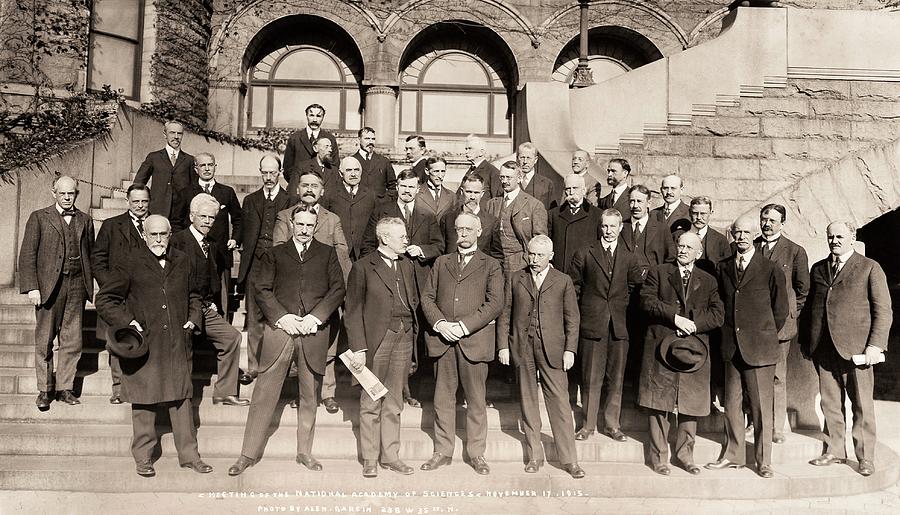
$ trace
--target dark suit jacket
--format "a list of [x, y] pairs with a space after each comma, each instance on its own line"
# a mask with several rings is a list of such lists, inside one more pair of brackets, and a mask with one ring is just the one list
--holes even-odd
[[559, 195], [552, 180], [539, 174], [536, 170], [534, 174], [527, 186], [522, 187], [522, 191], [527, 193], [541, 202], [546, 210], [550, 210], [552, 204], [557, 202]]
[[[311, 314], [323, 323], [315, 334], [299, 336], [306, 361], [310, 368], [318, 374], [324, 374], [328, 347], [331, 341], [332, 326], [338, 323], [335, 315], [344, 298], [345, 286], [341, 269], [334, 248], [312, 239], [301, 261], [293, 239], [274, 247], [263, 256], [253, 278], [256, 300], [269, 326], [274, 329], [276, 322], [286, 314], [306, 315]], [[264, 339], [260, 352], [259, 364], [263, 371], [272, 365], [284, 349], [265, 344], [273, 340]]]
[[[494, 322], [499, 316], [504, 306], [504, 281], [500, 262], [477, 250], [460, 274], [457, 251], [439, 256], [421, 293], [421, 307], [430, 326], [424, 330], [429, 357], [440, 357], [454, 345], [458, 345], [467, 359], [473, 362], [488, 362], [494, 360], [496, 329]], [[440, 320], [463, 323], [470, 333], [455, 343], [446, 341], [433, 327]]]
[[665, 205], [656, 208], [651, 211], [651, 216], [655, 216], [658, 221], [667, 225], [673, 234], [679, 233], [689, 230], [692, 225], [690, 221], [689, 208], [682, 200], [678, 205], [673, 213], [666, 220], [664, 215]]
[[177, 200], [177, 194], [185, 189], [193, 182], [198, 179], [194, 169], [194, 157], [183, 150], [179, 150], [174, 168], [167, 152], [164, 148], [148, 154], [136, 173], [133, 183], [147, 184], [153, 178], [150, 188], [151, 197], [149, 208], [150, 214], [159, 214], [168, 218], [172, 217], [174, 204]]
[[411, 168], [418, 178], [420, 183], [424, 183], [427, 179], [426, 167], [427, 157], [423, 157], [413, 166]]
[[[265, 207], [265, 200], [263, 187], [245, 196], [241, 212], [241, 226], [240, 241], [242, 246], [238, 282], [244, 282], [254, 261], [256, 247], [262, 226]], [[299, 200], [289, 194], [281, 187], [274, 199], [276, 213], [296, 204]], [[274, 238], [274, 225], [272, 234]]]
[[[227, 249], [227, 241], [234, 238], [239, 246], [241, 244], [242, 232], [242, 210], [235, 191], [232, 187], [216, 181], [212, 189], [211, 195], [219, 202], [220, 207], [208, 236], [220, 245], [222, 253], [226, 258], [224, 270], [229, 269], [233, 263], [233, 252]], [[191, 225], [189, 218], [191, 200], [197, 195], [205, 192], [195, 180], [177, 196], [179, 206], [173, 210], [173, 231], [179, 231], [187, 229]]]
[[[442, 241], [440, 248], [440, 253], [447, 253], [454, 250], [458, 239], [458, 235], [455, 229], [455, 221], [457, 217], [462, 211], [462, 206], [457, 206], [446, 213], [439, 221], [439, 231]], [[488, 212], [486, 209], [482, 208], [477, 215], [481, 222], [482, 230], [482, 234], [477, 241], [477, 245], [478, 249], [490, 255], [492, 251], [492, 244], [494, 232], [498, 221], [496, 217]], [[491, 255], [498, 259], [502, 259], [502, 256]]]
[[[386, 334], [391, 320], [391, 310], [396, 287], [392, 272], [382, 258], [380, 252], [374, 251], [361, 258], [354, 263], [349, 276], [345, 304], [345, 323], [350, 349], [354, 351], [366, 350], [366, 365], [371, 368], [374, 356]], [[398, 260], [398, 269], [403, 275], [407, 299], [414, 314], [419, 304], [419, 296], [415, 281], [415, 272], [411, 260], [401, 255]], [[415, 331], [416, 316], [413, 321]]]
[[[513, 231], [517, 239], [522, 246], [523, 252], [527, 252], [527, 243], [534, 236], [538, 234], [547, 234], [548, 224], [547, 212], [541, 202], [521, 190], [511, 204], [512, 216], [511, 220]], [[498, 228], [500, 223], [499, 219], [504, 203], [504, 196], [489, 199], [485, 209], [498, 220]], [[498, 245], [498, 239], [495, 234], [494, 245]]]
[[803, 308], [809, 290], [810, 278], [807, 254], [803, 248], [782, 235], [778, 240], [769, 256], [766, 251], [761, 250], [765, 241], [761, 236], [754, 241], [758, 251], [767, 257], [784, 273], [786, 279], [789, 314], [784, 326], [779, 332], [779, 340], [784, 341], [790, 340], [798, 334], [798, 317]]
[[629, 337], [626, 322], [626, 311], [632, 290], [643, 281], [641, 270], [635, 256], [619, 241], [613, 255], [613, 266], [611, 270], [601, 243], [597, 242], [590, 246], [578, 250], [573, 257], [569, 273], [572, 277], [582, 316], [580, 333], [582, 337], [607, 341], [611, 339], [623, 340]]
[[384, 197], [389, 195], [396, 196], [396, 177], [394, 169], [389, 159], [375, 151], [370, 160], [363, 159], [358, 150], [353, 156], [360, 162], [362, 169], [362, 175], [361, 184], [374, 193], [378, 197]]
[[186, 229], [174, 234], [170, 238], [170, 248], [176, 248], [188, 256], [193, 272], [191, 276], [191, 288], [200, 295], [201, 301], [216, 303], [221, 310], [225, 306], [220, 306], [221, 282], [219, 278], [221, 273], [225, 268], [227, 260], [226, 253], [218, 242], [211, 240], [208, 255], [204, 255], [201, 245], [196, 239], [190, 229]]
[[601, 211], [585, 201], [577, 213], [572, 215], [568, 202], [551, 210], [549, 214], [549, 234], [553, 242], [554, 256], [552, 262], [554, 267], [559, 270], [568, 273], [573, 256], [578, 249], [589, 246], [600, 238], [600, 217]]
[[314, 157], [311, 159], [300, 162], [290, 174], [288, 179], [287, 191], [291, 194], [299, 197], [298, 189], [301, 175], [312, 171], [318, 173], [323, 179], [323, 186], [326, 191], [330, 188], [341, 183], [341, 179], [336, 164], [325, 164], [324, 168], [319, 162], [318, 158]]
[[[47, 303], [61, 278], [64, 268], [65, 236], [66, 224], [54, 205], [33, 211], [26, 222], [24, 237], [19, 251], [18, 268], [20, 292], [25, 293], [32, 290], [39, 290], [42, 304]], [[74, 224], [79, 241], [83, 282], [87, 300], [93, 299], [94, 291], [93, 278], [90, 258], [94, 244], [94, 229], [90, 216], [79, 210], [73, 215], [70, 223]]]
[[737, 278], [736, 257], [732, 256], [720, 264], [718, 273], [719, 291], [725, 305], [725, 319], [721, 334], [722, 355], [726, 361], [730, 361], [738, 349], [745, 363], [751, 366], [773, 365], [779, 360], [782, 352], [777, 334], [784, 325], [789, 310], [784, 276], [775, 264], [756, 251], [741, 279]]
[[[547, 361], [552, 368], [559, 369], [563, 368], [563, 358], [565, 350], [576, 353], [579, 335], [579, 310], [575, 291], [571, 278], [551, 267], [540, 288], [540, 303], [538, 307], [538, 331]], [[497, 325], [497, 339], [498, 349], [508, 349], [516, 363], [523, 363], [522, 355], [532, 350], [528, 347], [528, 330], [536, 296], [530, 270], [526, 269], [512, 274], [506, 284], [505, 293], [506, 303]]]
[[[646, 313], [650, 324], [645, 339], [639, 385], [638, 404], [651, 409], [674, 412], [677, 406], [678, 413], [693, 416], [707, 416], [710, 410], [710, 381], [709, 338], [707, 333], [720, 327], [724, 319], [724, 308], [718, 292], [716, 279], [695, 266], [689, 280], [687, 296], [683, 290], [682, 280], [677, 264], [664, 264], [650, 271], [641, 289], [640, 296], [641, 309]], [[663, 339], [677, 330], [673, 320], [677, 314], [693, 321], [697, 327], [696, 335], [707, 348], [707, 359], [700, 369], [689, 373], [682, 373], [669, 368], [660, 359], [659, 346]]]
[[124, 263], [131, 251], [147, 246], [132, 222], [130, 214], [126, 212], [107, 219], [103, 222], [98, 232], [91, 256], [91, 263], [93, 275], [99, 286], [103, 286], [116, 265]]
[[696, 263], [701, 269], [714, 276], [717, 276], [719, 263], [731, 256], [733, 252], [725, 236], [712, 228], [708, 228], [705, 236], [702, 240], [703, 253]]
[[97, 294], [96, 305], [98, 313], [110, 327], [124, 327], [134, 319], [142, 326], [144, 339], [149, 343], [149, 353], [143, 357], [135, 359], [118, 358], [121, 368], [122, 401], [138, 404], [152, 404], [191, 398], [193, 393], [191, 380], [192, 360], [191, 332], [182, 327], [188, 321], [192, 321], [196, 328], [201, 328], [203, 319], [199, 295], [190, 288], [192, 269], [190, 260], [182, 251], [169, 247], [166, 267], [162, 269], [155, 255], [145, 246], [132, 252], [122, 265], [115, 268], [109, 279]]
[[[290, 182], [291, 174], [299, 170], [299, 166], [302, 162], [316, 157], [316, 153], [307, 133], [307, 128], [305, 127], [292, 133], [288, 138], [285, 149], [283, 164], [283, 174], [286, 181]], [[339, 146], [333, 134], [321, 128], [319, 132], [319, 138], [324, 137], [330, 140], [332, 145], [332, 163], [339, 163]]]
[[321, 205], [338, 216], [348, 244], [350, 259], [355, 260], [361, 256], [367, 227], [378, 200], [375, 192], [361, 185], [358, 189], [355, 196], [351, 196], [342, 183], [329, 187], [320, 201]]
[[835, 279], [831, 278], [831, 264], [828, 258], [814, 264], [811, 271], [811, 287], [807, 298], [804, 315], [803, 334], [805, 346], [810, 354], [829, 338], [840, 356], [849, 361], [854, 354], [862, 354], [868, 344], [887, 351], [892, 320], [891, 298], [885, 274], [877, 262], [854, 252], [843, 266]]
[[674, 262], [676, 253], [673, 240], [667, 227], [653, 217], [648, 215], [643, 234], [644, 240], [643, 248], [633, 249], [633, 220], [625, 221], [618, 241], [625, 244], [629, 251], [635, 253], [639, 262], [641, 257], [637, 254], [642, 254], [651, 267], [667, 262]]
[[[607, 209], [614, 208], [618, 210], [622, 216], [623, 222], [630, 220], [631, 216], [630, 205], [630, 201], [627, 187], [626, 190], [621, 194], [616, 202], [613, 202], [614, 191], [611, 190], [608, 194], [599, 200], [599, 207], [604, 210]], [[597, 192], [599, 196], [599, 188]]]
[[[410, 221], [407, 225], [409, 244], [421, 247], [425, 257], [410, 259], [415, 264], [417, 284], [421, 287], [425, 284], [430, 267], [436, 257], [440, 255], [441, 241], [437, 222], [433, 216], [425, 212], [420, 203], [416, 201], [412, 212]], [[396, 200], [387, 200], [376, 206], [370, 219], [364, 240], [363, 255], [373, 253], [378, 246], [378, 240], [375, 230], [378, 221], [385, 217], [395, 217], [404, 219]]]
[[440, 220], [446, 212], [454, 208], [457, 202], [457, 197], [450, 190], [443, 186], [440, 187], [440, 195], [436, 202], [426, 183], [419, 187], [419, 192], [416, 197], [416, 203], [417, 207], [421, 203], [424, 212], [431, 214], [436, 220]]
[[[484, 200], [499, 196], [503, 196], [504, 192], [499, 177], [499, 170], [493, 164], [484, 159], [478, 166], [471, 165], [467, 173], [477, 173], [484, 181]], [[457, 192], [460, 196], [462, 184]]]

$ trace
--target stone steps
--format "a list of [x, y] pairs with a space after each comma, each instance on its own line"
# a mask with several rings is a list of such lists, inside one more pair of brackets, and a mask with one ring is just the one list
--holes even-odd
[[367, 506], [373, 498], [413, 495], [438, 506], [448, 505], [459, 506], [464, 499], [449, 499], [440, 497], [497, 496], [507, 497], [548, 496], [584, 496], [599, 498], [781, 499], [846, 495], [881, 490], [897, 481], [896, 456], [884, 447], [878, 447], [883, 464], [872, 477], [864, 478], [847, 466], [814, 467], [804, 462], [778, 465], [773, 479], [761, 479], [751, 470], [704, 471], [696, 477], [674, 467], [670, 477], [659, 476], [642, 464], [581, 462], [587, 477], [576, 481], [554, 464], [546, 465], [536, 474], [525, 474], [518, 462], [491, 462], [492, 474], [486, 477], [475, 474], [469, 466], [457, 461], [440, 471], [424, 472], [418, 470], [419, 462], [409, 463], [417, 468], [412, 476], [404, 476], [380, 469], [378, 479], [362, 479], [360, 465], [353, 460], [322, 460], [324, 473], [311, 472], [290, 460], [265, 459], [236, 478], [227, 476], [226, 471], [236, 458], [212, 458], [205, 460], [215, 468], [214, 473], [202, 475], [179, 467], [176, 458], [163, 458], [155, 463], [157, 477], [144, 479], [135, 474], [131, 457], [37, 456], [9, 456], [0, 462], [0, 488], [7, 490], [57, 490], [107, 492], [188, 492], [206, 496], [257, 493], [260, 507], [264, 509], [268, 502], [279, 508], [287, 504], [321, 506], [323, 511]]

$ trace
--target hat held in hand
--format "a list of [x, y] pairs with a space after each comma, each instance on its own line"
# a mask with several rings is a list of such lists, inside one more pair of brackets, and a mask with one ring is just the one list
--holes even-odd
[[127, 325], [114, 328], [110, 327], [107, 333], [107, 349], [112, 353], [121, 358], [139, 358], [147, 354], [149, 348], [148, 344], [139, 331], [133, 325]]
[[683, 337], [679, 336], [674, 332], [664, 338], [660, 344], [659, 349], [659, 356], [663, 363], [669, 368], [677, 372], [686, 373], [697, 371], [704, 365], [708, 358], [708, 350], [707, 346], [700, 338], [695, 335], [691, 335]]

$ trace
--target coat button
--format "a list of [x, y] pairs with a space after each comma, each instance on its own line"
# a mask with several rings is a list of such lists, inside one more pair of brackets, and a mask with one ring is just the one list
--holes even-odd
[[736, 332], [739, 332], [740, 330], [740, 328], [736, 328]]
[[162, 326], [163, 330], [167, 330], [167, 325], [164, 325]]
[[160, 307], [162, 307], [162, 309], [166, 309], [168, 307], [164, 304]]

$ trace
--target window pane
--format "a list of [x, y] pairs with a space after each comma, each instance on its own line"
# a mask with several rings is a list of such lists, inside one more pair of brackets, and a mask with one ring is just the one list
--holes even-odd
[[137, 48], [137, 44], [98, 34], [93, 34], [91, 38], [90, 84], [89, 89], [101, 89], [104, 84], [109, 84], [114, 89], [122, 89], [127, 97], [134, 97], [135, 52]]
[[334, 62], [327, 56], [321, 52], [310, 49], [303, 49], [292, 52], [278, 64], [273, 78], [284, 79], [328, 81], [342, 81], [342, 74]]
[[139, 0], [93, 0], [93, 24], [94, 30], [115, 34], [137, 40], [138, 36], [140, 8]]
[[493, 125], [493, 133], [499, 135], [509, 135], [509, 121], [507, 118], [507, 113], [508, 103], [506, 95], [494, 94]]
[[427, 132], [471, 133], [483, 134], [488, 132], [488, 94], [462, 94], [431, 92], [424, 92], [422, 106], [422, 131]]
[[416, 121], [417, 106], [416, 101], [417, 96], [416, 92], [410, 91], [401, 91], [401, 131], [406, 132], [417, 132]]
[[251, 127], [266, 127], [267, 105], [267, 88], [263, 87], [253, 87], [251, 91]]
[[592, 58], [589, 62], [589, 66], [592, 72], [592, 76], [595, 83], [600, 83], [622, 74], [626, 73], [629, 70], [616, 61], [600, 57], [602, 58]]
[[346, 97], [345, 128], [347, 130], [358, 130], [361, 126], [360, 101], [360, 94], [358, 89], [347, 89], [345, 93]]
[[340, 119], [340, 90], [292, 88], [275, 88], [273, 99], [273, 115], [272, 126], [277, 127], [294, 127], [298, 128], [306, 126], [305, 108], [309, 105], [315, 103], [322, 105], [327, 112], [322, 127], [328, 129], [335, 129], [339, 127]]
[[453, 84], [489, 86], [488, 78], [482, 66], [469, 56], [458, 53], [449, 53], [438, 58], [427, 68], [425, 77], [421, 83], [434, 84]]

